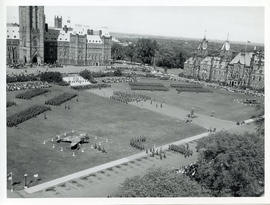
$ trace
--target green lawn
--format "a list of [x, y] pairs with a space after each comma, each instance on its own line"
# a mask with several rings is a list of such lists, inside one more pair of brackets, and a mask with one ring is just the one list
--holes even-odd
[[[209, 88], [214, 92], [210, 93], [205, 93], [183, 92], [178, 94], [175, 88], [170, 88], [170, 90], [166, 92], [152, 91], [137, 91], [150, 96], [156, 100], [162, 102], [165, 100], [166, 103], [171, 105], [178, 106], [186, 110], [191, 110], [193, 106], [196, 112], [201, 114], [210, 115], [212, 111], [215, 111], [215, 117], [226, 120], [236, 121], [248, 119], [253, 115], [257, 113], [255, 107], [248, 106], [232, 101], [235, 99], [244, 99], [249, 98], [254, 99], [255, 97], [245, 95], [237, 93], [231, 93], [227, 91], [219, 89], [215, 89]], [[141, 78], [140, 81], [143, 82], [161, 82], [168, 87], [172, 83], [179, 83], [176, 81], [166, 80], [162, 80], [146, 78]], [[119, 90], [126, 90], [127, 85], [123, 84], [114, 84], [112, 89]]]
[[[114, 102], [108, 99], [97, 96], [86, 91], [79, 91], [79, 103], [74, 99], [67, 103], [71, 106], [71, 110], [65, 110], [65, 103], [60, 106], [51, 106], [52, 111], [47, 112], [47, 119], [45, 120], [43, 114], [22, 123], [16, 128], [7, 128], [7, 172], [14, 172], [14, 181], [18, 181], [22, 182], [24, 173], [28, 173], [29, 176], [38, 173], [42, 179], [40, 183], [85, 169], [130, 155], [140, 151], [129, 146], [129, 142], [132, 137], [143, 135], [147, 137], [148, 144], [160, 145], [198, 134], [206, 131], [198, 126], [184, 123], [150, 111], [133, 106]], [[90, 143], [83, 145], [85, 152], [77, 151], [75, 157], [72, 156], [72, 152], [69, 148], [69, 144], [55, 144], [55, 149], [52, 148], [52, 144], [49, 140], [53, 137], [64, 132], [71, 131], [72, 129], [88, 133], [90, 136]], [[67, 87], [53, 86], [47, 94], [35, 97], [30, 100], [15, 99], [14, 97], [17, 93], [25, 91], [7, 92], [7, 100], [13, 100], [18, 104], [7, 109], [7, 116], [24, 109], [34, 104], [44, 104], [45, 100], [57, 95], [65, 91], [72, 92], [76, 92]], [[105, 154], [90, 148], [94, 143], [102, 142], [109, 153]], [[64, 152], [60, 152], [60, 145], [64, 148]], [[24, 184], [20, 184], [17, 188], [21, 188]], [[98, 136], [97, 140], [92, 136]], [[42, 143], [46, 139], [46, 145]], [[105, 141], [108, 137], [108, 142]]]

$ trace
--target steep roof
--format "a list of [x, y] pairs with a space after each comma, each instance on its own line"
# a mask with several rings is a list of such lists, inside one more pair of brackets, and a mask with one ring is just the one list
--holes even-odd
[[250, 66], [250, 62], [253, 54], [253, 52], [241, 52], [239, 53], [234, 57], [230, 63], [231, 64], [235, 64], [239, 63], [246, 66]]

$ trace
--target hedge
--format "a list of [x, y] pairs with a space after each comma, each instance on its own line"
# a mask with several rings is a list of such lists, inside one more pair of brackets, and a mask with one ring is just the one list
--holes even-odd
[[7, 118], [7, 125], [8, 127], [12, 127], [17, 125], [36, 116], [46, 111], [51, 110], [50, 107], [42, 105], [34, 105], [20, 112], [14, 114], [8, 117]]
[[57, 96], [53, 98], [46, 101], [45, 100], [45, 104], [57, 106], [60, 105], [65, 102], [77, 96], [77, 94], [69, 93], [64, 93], [62, 94]]
[[49, 92], [49, 91], [50, 90], [46, 89], [36, 88], [38, 89], [34, 89], [28, 90], [22, 93], [17, 94], [16, 97], [16, 98], [23, 99], [30, 99], [36, 96]]
[[6, 106], [6, 107], [10, 107], [14, 105], [16, 105], [16, 103], [12, 101], [7, 101]]

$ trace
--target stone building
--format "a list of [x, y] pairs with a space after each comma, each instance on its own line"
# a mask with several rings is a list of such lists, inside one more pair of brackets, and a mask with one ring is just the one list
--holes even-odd
[[79, 27], [72, 27], [69, 19], [64, 26], [62, 17], [58, 16], [55, 16], [54, 21], [54, 26], [50, 27], [45, 23], [44, 6], [19, 6], [19, 25], [11, 24], [7, 24], [7, 64], [18, 63], [35, 63], [39, 64], [48, 63], [52, 64], [53, 63], [77, 65], [106, 65], [110, 63], [111, 59], [111, 44], [112, 38], [109, 33], [103, 30], [94, 30], [88, 27], [81, 26]]
[[256, 89], [260, 89], [264, 88], [264, 57], [262, 52], [260, 51], [255, 50], [252, 52], [241, 52], [236, 55], [232, 60], [229, 65], [228, 77], [227, 78], [227, 83], [232, 86], [238, 86], [251, 87]]
[[[199, 48], [202, 48], [203, 42], [206, 42], [205, 37], [197, 49], [194, 55], [188, 59], [184, 64], [184, 75], [187, 77], [193, 77], [191, 78], [212, 82], [223, 83], [232, 86], [238, 86], [249, 87], [257, 89], [261, 89], [264, 88], [264, 61], [263, 52], [255, 50], [252, 52], [239, 52], [234, 58], [230, 48], [230, 44], [228, 40], [223, 43], [222, 47], [218, 53], [214, 55], [208, 55], [207, 50], [207, 46], [203, 47], [206, 48], [199, 51], [204, 51], [204, 53], [198, 53]], [[206, 43], [203, 45], [207, 45]]]
[[184, 75], [189, 76], [190, 76], [196, 79], [200, 79], [200, 72], [201, 66], [200, 68], [201, 62], [208, 54], [208, 42], [206, 39], [206, 37], [205, 36], [193, 54], [193, 56], [188, 59], [184, 64]]

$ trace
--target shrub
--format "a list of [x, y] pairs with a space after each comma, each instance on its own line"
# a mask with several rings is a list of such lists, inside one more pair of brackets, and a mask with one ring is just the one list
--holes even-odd
[[62, 80], [62, 76], [60, 72], [44, 72], [39, 75], [41, 81], [46, 81], [50, 83], [53, 82], [61, 82]]
[[12, 101], [7, 101], [6, 106], [6, 107], [10, 107], [14, 105], [16, 105], [16, 103]]
[[91, 71], [84, 69], [86, 70], [84, 70], [79, 73], [80, 75], [81, 76], [85, 79], [89, 80], [91, 83], [97, 83], [97, 82], [94, 78], [91, 72]]
[[39, 88], [35, 89], [27, 90], [26, 92], [20, 93], [16, 95], [16, 98], [23, 99], [30, 99], [34, 97], [48, 92], [50, 90], [46, 89], [42, 89]]
[[58, 105], [60, 105], [65, 102], [77, 96], [77, 94], [69, 93], [64, 93], [62, 94], [57, 96], [53, 98], [46, 101], [45, 100], [45, 104], [57, 106]]
[[17, 125], [36, 116], [46, 111], [51, 110], [50, 107], [42, 105], [34, 105], [20, 112], [14, 114], [8, 117], [7, 118], [7, 125], [8, 127], [12, 127]]

